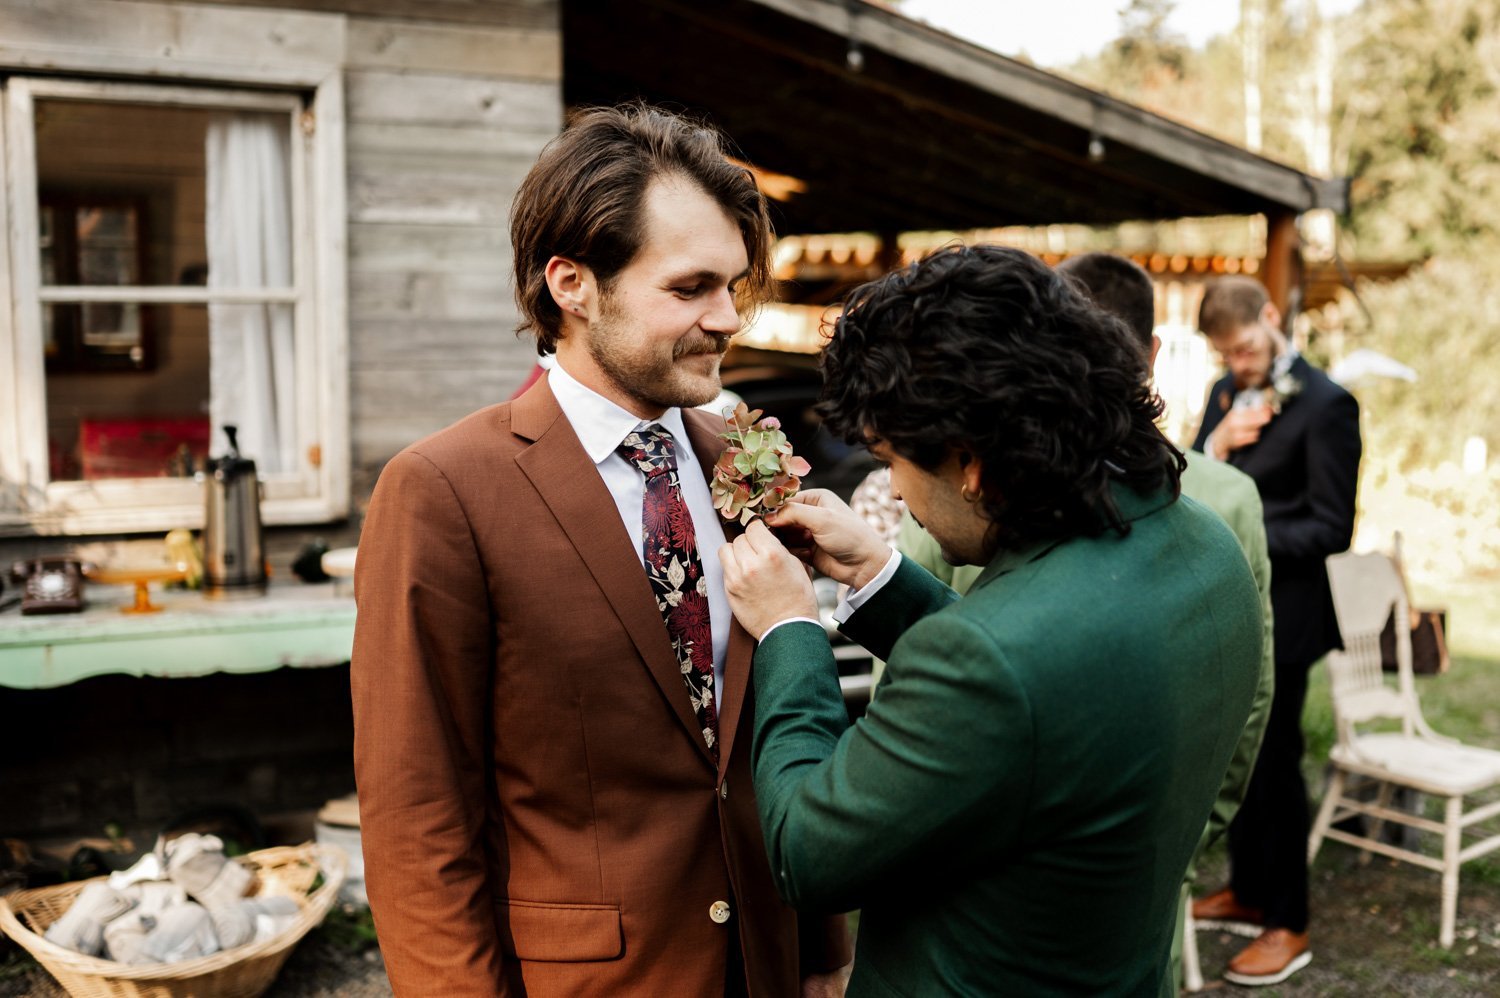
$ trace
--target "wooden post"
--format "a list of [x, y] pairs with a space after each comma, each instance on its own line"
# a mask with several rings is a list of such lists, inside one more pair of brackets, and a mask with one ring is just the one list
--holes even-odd
[[1285, 210], [1266, 214], [1267, 229], [1265, 259], [1260, 275], [1271, 300], [1282, 314], [1284, 330], [1290, 330], [1293, 309], [1300, 307], [1300, 301], [1293, 301], [1294, 293], [1300, 288], [1301, 266], [1299, 238], [1296, 226], [1296, 213]]
[[898, 242], [899, 233], [892, 231], [879, 232], [880, 246], [877, 262], [882, 276], [902, 266], [902, 253]]

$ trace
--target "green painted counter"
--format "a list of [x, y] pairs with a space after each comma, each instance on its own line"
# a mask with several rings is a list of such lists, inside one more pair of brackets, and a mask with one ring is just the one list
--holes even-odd
[[266, 671], [286, 666], [311, 667], [340, 664], [351, 657], [356, 604], [343, 585], [290, 583], [273, 583], [265, 596], [230, 600], [209, 600], [197, 592], [152, 590], [152, 601], [165, 608], [159, 613], [136, 616], [119, 612], [132, 601], [130, 587], [90, 585], [87, 590], [88, 606], [81, 614], [21, 616], [16, 606], [0, 613], [0, 686], [19, 688], [57, 687], [100, 674], [121, 673], [139, 676], [186, 677], [222, 672], [236, 673]]

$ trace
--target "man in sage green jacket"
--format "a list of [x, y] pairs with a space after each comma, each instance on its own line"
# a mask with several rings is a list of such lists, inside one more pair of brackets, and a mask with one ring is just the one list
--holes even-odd
[[[1261, 599], [1263, 626], [1261, 673], [1253, 705], [1201, 838], [1197, 854], [1186, 872], [1171, 963], [1178, 983], [1182, 984], [1182, 929], [1185, 922], [1198, 857], [1224, 834], [1243, 803], [1267, 725], [1275, 688], [1271, 571], [1262, 503], [1254, 479], [1224, 462], [1214, 460], [1197, 451], [1188, 450], [1181, 480], [1182, 493], [1200, 502], [1221, 516], [1237, 537], [1254, 576]], [[1150, 276], [1129, 258], [1096, 252], [1066, 259], [1056, 269], [1078, 283], [1095, 304], [1126, 322], [1147, 356], [1152, 369], [1162, 342], [1155, 332], [1155, 292]]]
[[949, 249], [855, 292], [824, 355], [824, 412], [833, 431], [864, 441], [891, 468], [893, 487], [953, 563], [986, 565], [963, 599], [885, 545], [829, 493], [809, 493], [766, 519], [799, 556], [851, 588], [842, 628], [889, 664], [880, 691], [864, 718], [846, 731], [836, 670], [802, 566], [764, 524], [755, 523], [723, 553], [727, 592], [738, 619], [761, 642], [755, 657], [755, 782], [771, 867], [784, 899], [805, 910], [863, 909], [850, 995], [1007, 994], [1166, 995], [1174, 991], [1167, 962], [1182, 878], [1248, 714], [1259, 676], [1262, 625], [1256, 588], [1238, 542], [1218, 517], [1177, 491], [1182, 459], [1153, 425], [1161, 403], [1145, 389], [1145, 360], [1122, 323], [1100, 311], [1040, 262], [1013, 249]]

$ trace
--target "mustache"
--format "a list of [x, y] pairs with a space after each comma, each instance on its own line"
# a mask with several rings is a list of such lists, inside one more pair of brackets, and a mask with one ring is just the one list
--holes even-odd
[[673, 359], [702, 354], [723, 355], [729, 348], [732, 334], [707, 333], [701, 338], [679, 340], [673, 347]]

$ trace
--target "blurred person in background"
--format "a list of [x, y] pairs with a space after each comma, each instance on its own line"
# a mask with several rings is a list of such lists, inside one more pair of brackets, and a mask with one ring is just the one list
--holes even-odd
[[1310, 666], [1341, 643], [1324, 559], [1349, 548], [1353, 533], [1361, 440], [1357, 400], [1299, 354], [1281, 332], [1281, 315], [1258, 280], [1236, 275], [1209, 281], [1200, 306], [1199, 327], [1224, 362], [1226, 373], [1212, 388], [1193, 447], [1244, 472], [1255, 481], [1262, 501], [1270, 562], [1274, 631], [1275, 691], [1265, 734], [1243, 805], [1229, 828], [1230, 885], [1194, 903], [1194, 919], [1257, 935], [1231, 962], [1225, 979], [1249, 986], [1279, 983], [1309, 963], [1307, 843], [1310, 822], [1307, 791], [1301, 770], [1303, 747], [1301, 720]]

